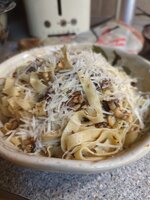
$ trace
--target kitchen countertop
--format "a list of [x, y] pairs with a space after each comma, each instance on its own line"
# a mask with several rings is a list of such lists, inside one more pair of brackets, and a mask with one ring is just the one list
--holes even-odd
[[146, 200], [150, 200], [150, 153], [140, 160], [133, 163], [127, 166], [93, 175], [74, 175], [51, 173], [22, 168], [14, 165], [6, 160], [0, 159], [0, 186], [7, 190], [15, 193], [20, 194], [32, 200], [83, 200]]
[[[137, 161], [127, 166], [93, 175], [79, 175], [67, 174], [53, 173], [43, 172], [35, 170], [23, 168], [15, 165], [1, 158], [0, 159], [0, 188], [6, 189], [8, 191], [18, 194], [20, 194], [32, 200], [71, 200], [69, 199], [78, 200], [130, 200], [150, 200], [150, 153], [138, 161]], [[135, 17], [135, 25], [140, 31], [141, 26], [143, 26], [145, 22], [148, 23], [148, 21], [144, 20], [139, 21], [139, 19]]]

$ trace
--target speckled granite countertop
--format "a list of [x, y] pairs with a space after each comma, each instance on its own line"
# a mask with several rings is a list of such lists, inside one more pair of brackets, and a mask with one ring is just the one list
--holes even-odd
[[150, 200], [150, 154], [140, 160], [133, 163], [128, 166], [116, 169], [98, 174], [92, 175], [71, 175], [51, 173], [32, 170], [23, 168], [16, 166], [11, 163], [0, 158], [0, 187], [12, 192], [25, 196], [32, 200], [96, 200]]

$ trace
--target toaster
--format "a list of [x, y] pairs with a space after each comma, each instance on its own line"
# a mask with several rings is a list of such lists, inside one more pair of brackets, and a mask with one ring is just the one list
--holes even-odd
[[41, 38], [46, 38], [53, 35], [58, 35], [71, 34], [75, 33], [75, 34], [83, 32], [88, 31], [90, 26], [90, 0], [24, 0], [27, 16], [29, 28], [31, 35]]

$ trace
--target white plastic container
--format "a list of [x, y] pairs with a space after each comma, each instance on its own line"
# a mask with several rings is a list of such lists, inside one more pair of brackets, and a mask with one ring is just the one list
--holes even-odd
[[42, 38], [46, 38], [52, 35], [56, 35], [72, 33], [79, 33], [84, 32], [89, 30], [90, 22], [90, 0], [24, 0], [25, 5], [27, 13], [29, 27], [31, 35]]

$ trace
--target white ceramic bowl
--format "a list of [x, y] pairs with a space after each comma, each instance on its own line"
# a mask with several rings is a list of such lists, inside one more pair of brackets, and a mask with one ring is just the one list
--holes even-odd
[[[115, 156], [108, 159], [97, 162], [85, 161], [66, 160], [62, 159], [42, 157], [30, 156], [18, 151], [3, 140], [2, 135], [0, 135], [0, 155], [4, 158], [22, 166], [29, 167], [41, 170], [50, 171], [61, 172], [84, 173], [96, 173], [102, 171], [107, 170], [125, 165], [140, 158], [150, 151], [150, 134], [148, 133], [142, 137], [140, 141], [135, 144], [130, 148], [120, 153]], [[121, 51], [117, 51], [120, 57], [120, 60], [118, 60], [118, 64], [123, 61], [124, 67], [125, 65], [125, 70], [133, 76], [139, 78], [139, 83], [138, 85], [141, 90], [146, 91], [150, 91], [150, 62], [136, 55], [130, 55]], [[41, 56], [47, 54], [60, 46], [46, 46], [48, 47], [43, 47], [24, 52], [11, 58], [4, 62], [0, 66], [0, 78], [5, 76], [12, 71], [18, 66], [29, 60], [31, 60], [37, 56]], [[106, 54], [110, 61], [110, 62], [114, 61], [115, 55], [114, 50], [109, 48], [105, 48], [101, 47]], [[92, 44], [77, 44], [79, 45], [74, 44], [75, 47], [82, 49], [91, 48]]]

